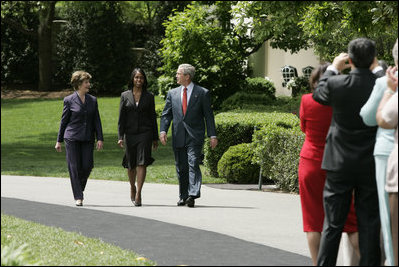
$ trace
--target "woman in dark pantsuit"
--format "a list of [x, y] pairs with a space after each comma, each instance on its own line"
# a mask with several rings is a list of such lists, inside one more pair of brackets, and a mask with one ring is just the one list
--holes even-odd
[[[143, 70], [139, 68], [135, 68], [131, 74], [131, 78], [128, 84], [128, 90], [121, 94], [118, 125], [118, 145], [123, 149], [125, 143], [125, 154], [123, 158], [122, 165], [127, 171], [131, 187], [130, 194], [131, 200], [135, 206], [141, 206], [141, 202], [142, 198], [141, 193], [145, 179], [147, 166], [152, 164], [154, 160], [151, 156], [152, 148], [156, 149], [158, 146], [158, 131], [155, 108], [155, 102], [154, 97], [151, 93], [147, 91], [147, 79]], [[136, 188], [136, 176], [137, 178], [137, 191]]]
[[83, 206], [83, 192], [86, 186], [88, 178], [93, 167], [93, 152], [95, 137], [97, 137], [97, 150], [103, 149], [103, 138], [102, 127], [98, 107], [97, 98], [87, 93], [89, 92], [91, 75], [83, 71], [77, 71], [72, 74], [71, 83], [75, 91], [74, 93], [64, 98], [64, 105], [57, 141], [55, 146], [56, 152], [61, 152], [61, 143], [65, 140], [66, 156], [74, 198], [77, 206]]

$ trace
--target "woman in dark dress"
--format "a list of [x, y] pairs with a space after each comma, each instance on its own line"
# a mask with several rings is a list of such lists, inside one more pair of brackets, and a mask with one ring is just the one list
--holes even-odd
[[[118, 144], [121, 148], [125, 148], [125, 154], [122, 163], [123, 167], [127, 168], [127, 171], [131, 187], [131, 200], [135, 206], [141, 206], [141, 192], [145, 179], [147, 166], [152, 164], [154, 160], [151, 156], [151, 148], [158, 148], [158, 131], [155, 108], [155, 102], [154, 97], [151, 93], [147, 91], [147, 79], [143, 70], [139, 68], [135, 68], [131, 74], [131, 78], [128, 84], [128, 90], [121, 94], [118, 125]], [[136, 188], [136, 176], [137, 178], [137, 191]]]

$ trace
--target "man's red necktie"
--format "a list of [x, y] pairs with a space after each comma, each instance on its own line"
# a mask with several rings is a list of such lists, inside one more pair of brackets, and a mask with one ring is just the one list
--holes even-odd
[[183, 94], [182, 107], [183, 111], [183, 115], [187, 114], [186, 113], [187, 107], [187, 88], [184, 88]]

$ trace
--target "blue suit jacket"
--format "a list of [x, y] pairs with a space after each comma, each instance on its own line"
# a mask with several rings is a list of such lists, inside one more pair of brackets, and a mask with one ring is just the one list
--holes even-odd
[[97, 140], [103, 141], [102, 127], [98, 107], [97, 98], [89, 94], [86, 94], [85, 99], [85, 103], [83, 104], [76, 92], [64, 98], [64, 105], [57, 141], [62, 143], [65, 138], [74, 141], [95, 141], [94, 135], [96, 132]]
[[208, 137], [216, 136], [215, 123], [210, 99], [209, 90], [208, 90], [195, 84], [187, 106], [187, 110], [185, 115], [183, 117], [181, 95], [181, 87], [175, 88], [169, 91], [167, 95], [164, 109], [162, 113], [160, 124], [160, 131], [168, 132], [170, 124], [173, 119], [172, 132], [172, 137], [173, 147], [176, 148], [184, 147], [186, 145], [203, 145], [205, 134], [205, 122]]

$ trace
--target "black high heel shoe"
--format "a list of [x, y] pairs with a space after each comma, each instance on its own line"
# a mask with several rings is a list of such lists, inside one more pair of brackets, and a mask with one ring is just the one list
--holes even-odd
[[132, 203], [136, 206], [135, 199], [136, 195], [136, 191], [134, 190], [133, 192], [131, 189], [131, 199]]
[[140, 201], [134, 201], [133, 204], [134, 202], [134, 206], [142, 206], [141, 201], [141, 196], [139, 200]]

